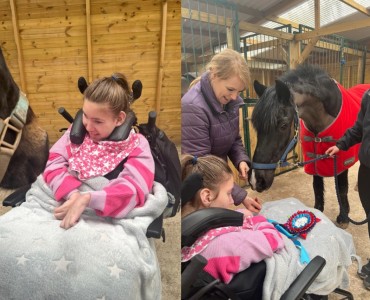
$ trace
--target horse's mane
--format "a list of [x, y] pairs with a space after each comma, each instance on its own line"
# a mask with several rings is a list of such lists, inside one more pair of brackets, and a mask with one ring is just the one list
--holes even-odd
[[338, 104], [337, 100], [341, 100], [340, 92], [335, 81], [331, 77], [328, 73], [319, 67], [314, 65], [300, 65], [295, 69], [289, 70], [280, 77], [280, 80], [284, 82], [296, 93], [310, 95], [320, 100], [324, 105], [326, 111], [334, 116], [338, 113]]
[[320, 85], [323, 80], [327, 80], [331, 81], [331, 78], [324, 70], [317, 66], [313, 65], [300, 65], [295, 69], [288, 70], [288, 71], [281, 75], [280, 80], [286, 83], [296, 92], [303, 94], [315, 94], [315, 86]]
[[[264, 93], [260, 100], [258, 100], [253, 110], [252, 118], [251, 120], [254, 127], [258, 133], [269, 132], [276, 129], [278, 125], [279, 118], [281, 117], [281, 109], [286, 109], [288, 108], [283, 108], [281, 104], [276, 100], [276, 93], [275, 86], [266, 88]], [[290, 107], [293, 108], [293, 105]]]
[[[341, 107], [341, 94], [336, 82], [322, 69], [313, 65], [301, 65], [294, 69], [290, 70], [284, 73], [279, 79], [287, 85], [291, 91], [304, 95], [310, 95], [323, 103], [326, 113], [336, 117]], [[282, 116], [286, 115], [288, 109], [294, 109], [294, 105], [293, 93], [291, 93], [291, 98], [289, 99], [292, 105], [282, 104], [277, 98], [275, 86], [269, 86], [264, 92], [259, 101], [258, 100], [252, 114], [252, 123], [258, 134], [275, 131]]]

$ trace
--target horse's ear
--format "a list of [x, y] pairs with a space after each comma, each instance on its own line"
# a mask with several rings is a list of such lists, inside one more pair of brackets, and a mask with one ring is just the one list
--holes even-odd
[[266, 89], [267, 87], [259, 82], [258, 80], [254, 80], [254, 89], [258, 96], [261, 97]]
[[279, 80], [275, 80], [276, 86], [275, 86], [277, 97], [279, 101], [286, 101], [286, 103], [290, 103], [290, 99], [291, 95], [289, 88], [285, 83]]

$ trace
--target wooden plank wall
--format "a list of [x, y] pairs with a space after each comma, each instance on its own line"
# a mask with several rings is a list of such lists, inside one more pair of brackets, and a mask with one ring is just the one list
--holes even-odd
[[59, 129], [69, 125], [56, 111], [62, 105], [73, 115], [82, 106], [82, 97], [77, 88], [77, 80], [82, 75], [90, 82], [97, 78], [108, 76], [117, 71], [127, 75], [131, 83], [139, 78], [143, 84], [143, 92], [141, 98], [132, 106], [140, 122], [146, 122], [148, 111], [159, 109], [158, 124], [176, 144], [180, 144], [180, 119], [181, 113], [180, 94], [181, 26], [181, 0], [144, 0], [140, 1], [132, 0], [107, 1], [101, 0], [66, 0], [62, 1], [42, 0], [35, 1], [23, 0], [0, 0], [0, 43], [8, 65], [16, 82], [25, 91], [41, 125], [48, 131], [51, 143], [55, 142], [61, 135]]

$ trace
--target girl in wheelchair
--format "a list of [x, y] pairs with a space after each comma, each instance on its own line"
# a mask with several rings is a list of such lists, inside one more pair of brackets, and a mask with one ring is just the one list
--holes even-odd
[[[232, 279], [234, 275], [248, 268], [252, 263], [256, 263], [272, 256], [274, 252], [278, 251], [284, 247], [284, 243], [281, 235], [272, 224], [267, 221], [262, 215], [253, 216], [251, 212], [246, 209], [239, 210], [245, 216], [243, 225], [238, 227], [225, 227], [211, 230], [201, 237], [191, 246], [182, 248], [182, 262], [186, 262], [199, 253], [213, 263], [208, 263], [204, 270], [215, 278], [220, 280], [225, 283], [229, 283]], [[202, 183], [200, 189], [194, 192], [193, 196], [188, 199], [183, 199], [182, 206], [182, 217], [183, 217], [194, 211], [211, 207], [228, 208], [234, 203], [231, 194], [234, 183], [232, 171], [226, 162], [220, 158], [210, 155], [198, 158], [190, 155], [185, 155], [182, 159], [182, 176], [183, 180], [191, 174], [198, 173], [202, 179]]]
[[[186, 154], [182, 159], [182, 174], [184, 195], [182, 195], [182, 211], [183, 223], [187, 223], [183, 228], [181, 258], [184, 268], [190, 260], [198, 254], [206, 258], [207, 262], [203, 270], [207, 275], [202, 277], [201, 282], [210, 282], [215, 279], [227, 284], [226, 287], [235, 288], [239, 296], [242, 294], [250, 296], [250, 291], [258, 294], [258, 298], [252, 299], [281, 299], [311, 260], [317, 256], [324, 258], [325, 267], [316, 274], [317, 278], [312, 280], [310, 285], [305, 285], [306, 293], [322, 299], [327, 299], [327, 295], [334, 291], [343, 295], [347, 292], [337, 288], [345, 288], [349, 286], [348, 268], [352, 263], [351, 259], [356, 257], [352, 236], [343, 230], [338, 228], [320, 211], [307, 207], [297, 199], [289, 198], [267, 202], [263, 204], [262, 209], [259, 215], [254, 215], [245, 210], [239, 211], [244, 214], [243, 226], [234, 226], [221, 225], [212, 218], [213, 227], [203, 226], [199, 229], [202, 218], [189, 218], [194, 216], [193, 212], [212, 207], [229, 208], [232, 203], [231, 192], [233, 184], [233, 175], [227, 163], [220, 159], [211, 155], [197, 158]], [[302, 210], [316, 216], [316, 223], [304, 237], [300, 235], [287, 234], [286, 229], [281, 235], [273, 224], [288, 226], [287, 220]], [[253, 279], [239, 276], [255, 263], [263, 260], [265, 264], [264, 273], [257, 281], [253, 281], [255, 285], [260, 284], [261, 292], [245, 287]], [[192, 227], [190, 219], [199, 223]], [[207, 222], [212, 219], [203, 215]], [[187, 227], [192, 230], [187, 231]], [[199, 237], [198, 232], [202, 232]]]
[[[82, 121], [76, 117], [71, 128], [52, 146], [45, 172], [37, 178], [26, 195], [26, 201], [0, 217], [0, 299], [122, 299], [161, 299], [161, 277], [153, 239], [147, 237], [148, 227], [162, 214], [168, 202], [167, 191], [162, 185], [154, 181], [154, 162], [148, 141], [143, 135], [134, 132], [129, 125], [127, 134], [122, 134], [122, 126], [129, 124], [131, 94], [125, 75], [116, 72], [113, 76], [98, 79], [87, 87], [84, 93]], [[71, 134], [82, 131], [82, 136]], [[75, 131], [75, 125], [82, 127]]]
[[[153, 185], [154, 177], [154, 163], [148, 142], [144, 136], [132, 130], [127, 139], [113, 142], [109, 138], [115, 129], [124, 124], [130, 108], [131, 93], [126, 77], [120, 73], [116, 73], [109, 77], [105, 77], [97, 80], [88, 86], [84, 93], [83, 112], [82, 122], [86, 130], [86, 134], [81, 144], [77, 145], [70, 141], [70, 129], [56, 142], [50, 150], [49, 158], [43, 175], [45, 181], [52, 190], [57, 201], [65, 201], [62, 205], [56, 208], [54, 214], [57, 219], [62, 220], [60, 227], [67, 229], [75, 225], [86, 207], [93, 208], [98, 216], [108, 216], [118, 218], [122, 218], [135, 207], [142, 206]], [[93, 177], [106, 175], [113, 171], [123, 162], [124, 169], [102, 190], [81, 193], [77, 188], [81, 185], [81, 181]]]

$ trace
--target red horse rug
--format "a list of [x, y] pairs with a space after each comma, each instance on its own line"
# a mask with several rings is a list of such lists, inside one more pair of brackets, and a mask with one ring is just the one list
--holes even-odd
[[[316, 135], [306, 128], [303, 120], [300, 120], [300, 139], [303, 151], [304, 161], [307, 161], [315, 158], [320, 155], [324, 155], [326, 150], [335, 144], [337, 140], [341, 138], [348, 128], [350, 128], [355, 124], [360, 107], [363, 94], [370, 88], [370, 84], [363, 84], [357, 85], [349, 89], [346, 89], [338, 83], [337, 83], [342, 95], [342, 104], [340, 112], [334, 121], [324, 130]], [[334, 176], [334, 159], [329, 158], [318, 160], [304, 166], [304, 170], [307, 174], [328, 177]], [[337, 154], [337, 174], [339, 174], [350, 167], [358, 161], [358, 151], [361, 144], [357, 144], [346, 151], [339, 151]]]

